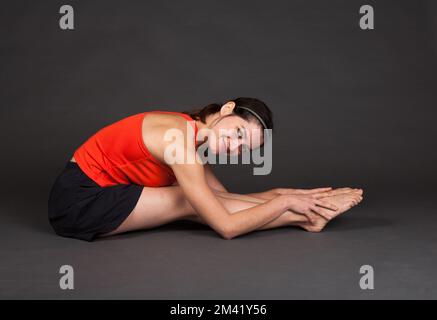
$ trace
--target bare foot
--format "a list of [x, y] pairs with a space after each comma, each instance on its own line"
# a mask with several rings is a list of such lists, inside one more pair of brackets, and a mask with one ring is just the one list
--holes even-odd
[[339, 208], [340, 209], [334, 212], [334, 217], [338, 216], [340, 214], [349, 209], [353, 206], [359, 203], [363, 198], [362, 196], [363, 192], [362, 190], [356, 190], [346, 193], [340, 193], [335, 195], [329, 196], [322, 198], [322, 200], [335, 205], [335, 206]]
[[336, 195], [348, 193], [356, 193], [361, 195], [363, 194], [363, 190], [361, 189], [345, 187], [341, 188], [334, 189], [327, 191], [313, 194], [312, 197], [315, 198], [320, 199]]
[[[364, 192], [360, 189], [345, 193], [341, 193], [334, 195], [322, 198], [323, 201], [326, 201], [338, 207], [338, 210], [334, 211], [326, 209], [322, 210], [328, 210], [329, 212], [334, 218], [348, 210], [359, 203], [363, 199], [362, 194]], [[323, 229], [329, 221], [325, 218], [319, 215], [315, 215], [315, 219], [313, 223], [306, 221], [297, 223], [297, 225], [307, 231], [314, 232], [319, 232], [323, 230]]]

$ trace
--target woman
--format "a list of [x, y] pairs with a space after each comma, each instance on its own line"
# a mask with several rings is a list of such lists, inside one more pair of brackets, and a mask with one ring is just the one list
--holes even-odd
[[[199, 142], [214, 154], [239, 154], [244, 147], [255, 151], [264, 143], [264, 129], [273, 129], [272, 114], [266, 104], [256, 98], [237, 98], [222, 104], [211, 104], [200, 110], [189, 112], [150, 111], [130, 116], [100, 130], [79, 147], [53, 185], [49, 199], [49, 221], [58, 235], [90, 241], [98, 237], [118, 234], [134, 230], [149, 229], [177, 220], [191, 220], [208, 225], [224, 238], [229, 239], [252, 231], [288, 226], [296, 226], [312, 232], [320, 232], [330, 220], [362, 201], [362, 190], [349, 188], [321, 188], [309, 190], [278, 188], [264, 192], [244, 195], [230, 193], [214, 175], [208, 164], [196, 161], [170, 161], [171, 156], [178, 152], [183, 152], [183, 159], [198, 159]], [[181, 132], [183, 139], [169, 139], [169, 132]], [[202, 137], [200, 131], [209, 133]]]

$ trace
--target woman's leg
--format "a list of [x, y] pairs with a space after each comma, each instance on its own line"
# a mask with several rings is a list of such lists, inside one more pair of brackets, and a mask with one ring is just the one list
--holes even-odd
[[[168, 187], [154, 188], [144, 187], [140, 197], [133, 211], [128, 217], [116, 230], [104, 235], [104, 236], [122, 233], [129, 231], [154, 228], [177, 220], [189, 220], [203, 223], [201, 219], [186, 199], [180, 187], [178, 186], [170, 186]], [[268, 224], [260, 228], [263, 229], [274, 228], [282, 226], [290, 226], [296, 223], [306, 221], [306, 217], [291, 212], [287, 212]], [[233, 213], [257, 205], [256, 203], [232, 199], [227, 199], [217, 196], [229, 212]]]
[[125, 221], [115, 230], [105, 235], [110, 235], [117, 234], [129, 231], [154, 228], [168, 223], [177, 220], [193, 215], [193, 209], [186, 199], [185, 199], [179, 186], [171, 186], [167, 187], [162, 187], [158, 188], [144, 187], [137, 203], [133, 210]]
[[[112, 235], [122, 233], [129, 231], [154, 228], [178, 220], [189, 220], [201, 223], [206, 224], [188, 202], [179, 186], [169, 186], [171, 187], [152, 188], [144, 187], [140, 197], [133, 211], [123, 223], [115, 230], [105, 235]], [[316, 215], [317, 219], [316, 224], [310, 224], [305, 216], [293, 212], [289, 210], [274, 220], [258, 228], [258, 230], [263, 230], [287, 226], [298, 226], [303, 228], [308, 231], [319, 232], [324, 228], [328, 221], [320, 216]], [[217, 193], [217, 197], [231, 214], [254, 206], [260, 203], [236, 199], [229, 199]], [[361, 196], [354, 193], [348, 195], [338, 195], [326, 198], [325, 199], [331, 198], [333, 203], [339, 204], [340, 197], [348, 199], [342, 201], [345, 205], [339, 214], [344, 212], [360, 201]]]

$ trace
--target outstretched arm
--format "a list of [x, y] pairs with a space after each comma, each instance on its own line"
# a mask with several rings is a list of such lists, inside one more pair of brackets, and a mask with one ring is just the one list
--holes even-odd
[[[204, 221], [224, 238], [229, 239], [253, 231], [274, 220], [289, 209], [293, 209], [298, 212], [305, 215], [313, 214], [313, 212], [323, 214], [320, 207], [324, 207], [332, 210], [336, 210], [335, 206], [317, 199], [303, 198], [286, 195], [280, 195], [263, 203], [257, 205], [250, 208], [244, 209], [233, 214], [228, 211], [219, 200], [207, 182], [204, 166], [200, 163], [196, 162], [194, 163], [177, 163], [170, 165], [182, 190], [186, 198], [202, 219]], [[196, 152], [182, 146], [187, 154]], [[196, 156], [194, 153], [190, 156]]]
[[324, 188], [306, 189], [282, 188], [276, 188], [263, 192], [251, 193], [247, 195], [257, 198], [269, 200], [279, 195], [301, 195], [308, 196], [316, 198], [320, 198], [325, 197], [331, 195], [333, 191], [331, 187], [322, 187]]
[[[209, 186], [214, 192], [227, 193], [228, 191], [224, 186], [217, 178], [214, 173], [211, 167], [207, 162], [203, 167], [204, 167], [205, 177], [207, 182]], [[174, 181], [173, 185], [180, 186], [179, 185], [178, 181]], [[272, 199], [274, 197], [272, 197], [268, 199]]]
[[[307, 217], [304, 215], [295, 213], [290, 210], [288, 210], [281, 215], [275, 219], [258, 228], [257, 230], [263, 230], [272, 229], [280, 227], [291, 226], [297, 226], [301, 227], [308, 224], [311, 225], [315, 225], [320, 218], [315, 222], [309, 222]], [[262, 202], [268, 201], [266, 200], [254, 199], [254, 201], [248, 201], [240, 199], [234, 198], [223, 197], [217, 194], [217, 198], [221, 201], [228, 211], [232, 214], [241, 210], [253, 207]], [[201, 218], [198, 214], [185, 218], [188, 220], [194, 221], [199, 223], [206, 224]]]
[[[271, 198], [268, 198], [264, 195], [267, 193], [261, 193], [262, 196], [259, 197], [260, 193], [246, 194], [240, 194], [225, 192], [217, 191], [213, 191], [217, 196], [223, 199], [242, 201], [255, 204], [259, 204], [264, 203], [268, 201], [278, 195], [276, 195]], [[307, 216], [301, 215], [303, 220], [312, 223], [316, 220], [316, 212], [305, 215]], [[291, 213], [294, 215], [299, 214], [289, 209], [283, 213]], [[327, 219], [329, 217], [323, 216]], [[277, 221], [280, 217], [276, 219]]]
[[227, 192], [227, 190], [223, 185], [217, 178], [214, 173], [211, 167], [207, 162], [204, 166], [205, 174], [206, 179], [209, 186], [214, 190], [221, 192]]
[[287, 199], [284, 197], [278, 197], [267, 202], [248, 209], [242, 210], [231, 215], [218, 199], [207, 183], [202, 164], [174, 164], [172, 169], [186, 198], [202, 219], [205, 222], [225, 239], [231, 239], [239, 235], [250, 232], [273, 220], [287, 210]]

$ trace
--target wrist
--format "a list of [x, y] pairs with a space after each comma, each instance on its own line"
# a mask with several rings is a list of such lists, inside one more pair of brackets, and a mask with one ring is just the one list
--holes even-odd
[[269, 190], [270, 194], [277, 196], [282, 195], [284, 195], [285, 194], [281, 188], [276, 188]]
[[292, 203], [292, 200], [290, 196], [284, 195], [279, 195], [275, 197], [276, 200], [277, 198], [280, 204], [281, 208], [281, 209], [285, 211], [288, 210]]

